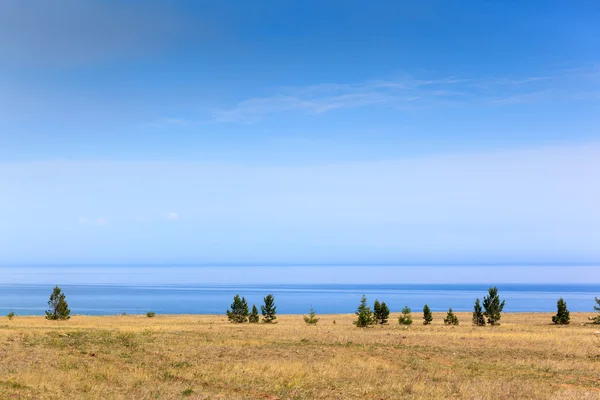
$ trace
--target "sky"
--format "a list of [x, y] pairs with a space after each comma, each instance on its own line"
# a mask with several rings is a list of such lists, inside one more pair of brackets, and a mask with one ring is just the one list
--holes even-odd
[[273, 1], [253, 2], [143, 1], [7, 0], [0, 3], [0, 265], [44, 264], [372, 265], [600, 265], [600, 23], [600, 4], [593, 1], [413, 1]]

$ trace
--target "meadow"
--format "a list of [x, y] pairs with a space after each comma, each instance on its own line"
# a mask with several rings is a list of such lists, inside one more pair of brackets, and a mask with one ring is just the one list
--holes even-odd
[[50, 321], [40, 317], [0, 317], [0, 398], [17, 399], [382, 399], [600, 399], [600, 351], [599, 326], [587, 324], [590, 313], [572, 313], [570, 326], [551, 325], [551, 313], [504, 313], [500, 326], [475, 327], [471, 325], [471, 314], [458, 312], [460, 326], [443, 326], [444, 313], [434, 313], [433, 325], [422, 326], [420, 313], [413, 313], [414, 325], [405, 328], [397, 323], [398, 313], [390, 314], [390, 325], [361, 328], [353, 326], [354, 315], [321, 315], [317, 326], [307, 326], [300, 315], [280, 315], [276, 324], [231, 324], [225, 316], [194, 315], [120, 316], [72, 316], [68, 321]]

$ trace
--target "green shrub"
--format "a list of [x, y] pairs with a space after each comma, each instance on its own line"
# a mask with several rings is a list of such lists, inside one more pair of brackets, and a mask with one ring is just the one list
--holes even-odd
[[276, 318], [276, 307], [274, 301], [274, 297], [272, 294], [268, 294], [264, 299], [264, 305], [260, 307], [263, 317], [263, 323], [273, 323]]
[[311, 306], [309, 311], [309, 315], [308, 317], [306, 316], [303, 317], [305, 323], [309, 325], [315, 325], [318, 323], [319, 319], [319, 318], [316, 317], [316, 313], [312, 306]]
[[449, 310], [445, 319], [444, 320], [444, 324], [447, 325], [459, 325], [459, 322], [457, 317], [453, 312], [452, 308], [449, 308]]
[[367, 300], [364, 294], [361, 299], [361, 302], [357, 309], [355, 313], [357, 316], [357, 320], [353, 322], [357, 327], [366, 327], [374, 324], [375, 320], [373, 314], [371, 310], [367, 305]]
[[10, 320], [11, 320], [17, 315], [12, 311], [7, 314], [7, 318]]
[[398, 320], [400, 325], [410, 325], [412, 324], [411, 309], [407, 306], [405, 306], [402, 310]]
[[430, 325], [433, 319], [432, 313], [428, 305], [426, 303], [423, 308], [423, 324], [425, 325]]
[[474, 310], [472, 316], [472, 322], [474, 325], [481, 326], [485, 326], [486, 324], [485, 318], [484, 315], [479, 298], [477, 298], [474, 306]]
[[70, 318], [70, 310], [66, 301], [66, 297], [65, 295], [58, 286], [55, 286], [48, 302], [49, 309], [46, 313], [46, 319], [51, 320], [66, 320]]
[[148, 318], [152, 318], [156, 316], [156, 313], [152, 311], [150, 311], [146, 313], [146, 315]]
[[259, 317], [258, 310], [256, 306], [257, 305], [253, 305], [252, 311], [248, 319], [249, 323], [258, 323], [259, 321]]
[[248, 310], [248, 305], [246, 299], [236, 294], [231, 305], [231, 309], [226, 312], [227, 315], [230, 322], [235, 323], [242, 323], [247, 322], [249, 313]]
[[387, 323], [389, 318], [390, 311], [388, 307], [385, 302], [381, 302], [381, 304], [376, 298], [373, 309], [373, 313], [376, 325], [377, 324], [378, 324], [382, 325]]
[[595, 301], [597, 305], [594, 306], [594, 310], [599, 312], [599, 314], [594, 317], [590, 317], [589, 319], [591, 320], [593, 324], [600, 324], [600, 299], [596, 297], [595, 296]]
[[567, 305], [563, 298], [561, 296], [557, 302], [557, 313], [556, 315], [552, 317], [552, 322], [555, 324], [569, 324], [570, 322], [570, 313], [568, 309], [567, 310]]

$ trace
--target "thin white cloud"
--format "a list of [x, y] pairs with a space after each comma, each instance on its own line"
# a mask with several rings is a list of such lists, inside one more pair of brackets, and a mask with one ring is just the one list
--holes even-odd
[[168, 212], [166, 215], [166, 220], [172, 221], [176, 221], [180, 219], [180, 217], [178, 213], [172, 212]]
[[95, 226], [99, 227], [106, 226], [108, 225], [108, 221], [105, 217], [90, 218], [83, 216], [85, 217], [80, 217], [77, 222], [80, 225], [84, 225]]
[[587, 69], [585, 74], [580, 71], [564, 70], [539, 76], [509, 77], [495, 77], [483, 79], [465, 79], [454, 77], [435, 79], [416, 79], [407, 75], [398, 79], [343, 83], [326, 83], [297, 87], [289, 87], [279, 88], [269, 95], [245, 99], [230, 107], [219, 109], [213, 112], [213, 122], [254, 123], [279, 113], [296, 111], [316, 115], [337, 109], [346, 109], [364, 107], [387, 107], [391, 109], [412, 110], [460, 105], [479, 104], [486, 104], [490, 106], [500, 106], [512, 104], [529, 104], [560, 99], [578, 100], [584, 90], [588, 92], [598, 86], [598, 82], [590, 78], [594, 76]]
[[94, 220], [94, 225], [97, 226], [106, 226], [108, 225], [108, 221], [107, 219], [102, 217], [99, 217]]

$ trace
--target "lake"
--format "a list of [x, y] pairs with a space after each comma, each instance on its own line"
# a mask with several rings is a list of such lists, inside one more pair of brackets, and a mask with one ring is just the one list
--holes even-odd
[[[274, 294], [278, 312], [284, 314], [307, 314], [311, 305], [320, 313], [353, 313], [358, 305], [362, 294], [366, 295], [370, 305], [376, 299], [386, 302], [392, 311], [400, 311], [406, 304], [416, 312], [420, 312], [424, 304], [428, 304], [433, 311], [444, 311], [451, 307], [456, 311], [472, 311], [474, 300], [478, 297], [482, 299], [490, 285], [484, 284], [275, 284], [271, 285], [181, 284], [158, 285], [138, 284], [66, 284], [61, 285], [73, 314], [98, 315], [133, 314], [151, 311], [161, 314], [223, 314], [232, 302], [232, 297], [236, 294], [244, 295], [250, 304], [260, 305], [264, 296], [269, 293]], [[501, 297], [506, 300], [505, 312], [541, 311], [546, 312], [555, 311], [557, 298], [564, 297], [571, 311], [593, 311], [594, 296], [600, 296], [600, 285], [574, 284], [497, 284]], [[11, 310], [20, 315], [43, 315], [53, 284], [0, 283], [0, 312], [3, 316]]]

